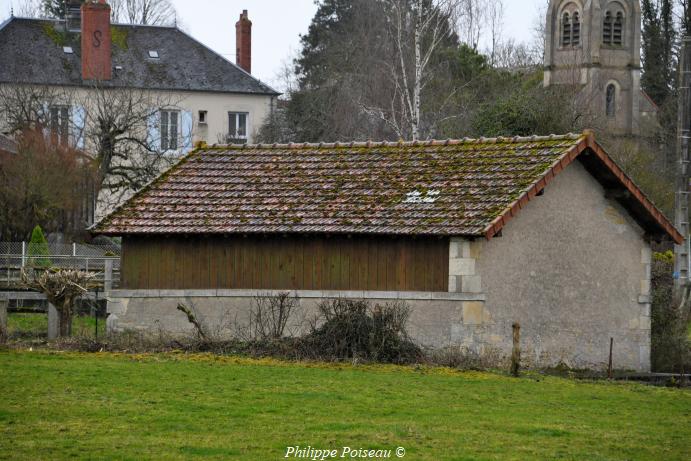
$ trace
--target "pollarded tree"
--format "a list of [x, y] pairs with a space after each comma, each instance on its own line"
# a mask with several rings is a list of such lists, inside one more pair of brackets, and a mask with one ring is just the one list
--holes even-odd
[[53, 269], [30, 273], [25, 270], [22, 274], [22, 282], [24, 287], [44, 294], [49, 302], [55, 307], [59, 314], [59, 336], [64, 337], [70, 336], [71, 330], [72, 317], [77, 299], [96, 286], [94, 273], [68, 269]]

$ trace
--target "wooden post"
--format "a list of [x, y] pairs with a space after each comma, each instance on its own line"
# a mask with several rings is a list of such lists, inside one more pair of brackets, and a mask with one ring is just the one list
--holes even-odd
[[519, 375], [520, 361], [520, 323], [516, 322], [512, 324], [513, 334], [513, 347], [511, 359], [511, 374], [516, 377], [520, 376]]
[[106, 298], [109, 294], [109, 293], [112, 288], [113, 274], [113, 259], [106, 259], [104, 262], [104, 290]]
[[60, 330], [60, 314], [53, 304], [48, 303], [48, 339], [51, 340], [58, 338]]
[[7, 297], [0, 296], [0, 343], [4, 343], [8, 338], [9, 334], [8, 335], [7, 318], [7, 312], [9, 301]]
[[613, 379], [613, 337], [611, 337], [610, 340], [609, 358], [608, 371], [608, 377], [610, 380]]

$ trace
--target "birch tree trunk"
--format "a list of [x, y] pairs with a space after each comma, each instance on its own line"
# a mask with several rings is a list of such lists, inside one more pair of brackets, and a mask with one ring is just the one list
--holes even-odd
[[422, 0], [417, 0], [416, 6], [416, 10], [414, 38], [415, 58], [415, 79], [413, 87], [413, 110], [411, 116], [411, 135], [413, 141], [418, 140], [419, 136], [420, 114], [421, 95], [422, 75], [421, 47], [422, 25]]

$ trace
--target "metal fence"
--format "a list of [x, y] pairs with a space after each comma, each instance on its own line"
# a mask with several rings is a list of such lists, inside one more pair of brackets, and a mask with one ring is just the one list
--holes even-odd
[[66, 244], [53, 243], [41, 244], [32, 244], [28, 242], [0, 242], [0, 288], [17, 288], [21, 279], [21, 273], [24, 268], [37, 267], [52, 267], [76, 269], [97, 273], [96, 279], [106, 287], [118, 288], [119, 284], [120, 264], [120, 247], [116, 245], [100, 245], [76, 243]]

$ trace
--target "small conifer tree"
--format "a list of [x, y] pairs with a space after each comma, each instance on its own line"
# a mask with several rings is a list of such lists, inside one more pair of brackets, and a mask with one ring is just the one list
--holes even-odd
[[47, 268], [51, 266], [53, 261], [48, 257], [50, 254], [48, 243], [40, 226], [36, 225], [33, 230], [28, 248], [28, 254], [31, 259], [29, 264], [38, 268]]

